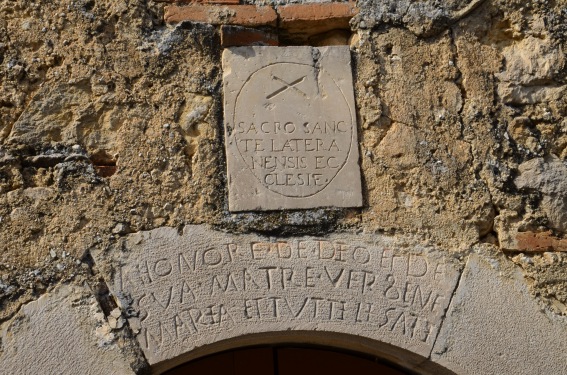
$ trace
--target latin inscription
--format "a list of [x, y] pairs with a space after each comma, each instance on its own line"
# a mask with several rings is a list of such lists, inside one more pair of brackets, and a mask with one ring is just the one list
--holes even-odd
[[[359, 206], [361, 202], [357, 139], [351, 73], [343, 68], [351, 63], [348, 49], [335, 48], [317, 49], [310, 47], [290, 48], [248, 47], [225, 50], [223, 60], [223, 67], [232, 74], [225, 74], [225, 128], [229, 182], [229, 208], [234, 211], [249, 209], [303, 208], [323, 206]], [[254, 53], [254, 57], [239, 63], [243, 53]], [[333, 77], [337, 70], [344, 73], [345, 77]], [[343, 64], [340, 70], [333, 69], [340, 60]]]
[[[348, 125], [346, 121], [341, 121], [304, 122], [300, 127], [291, 121], [285, 122], [261, 122], [257, 125], [253, 123], [238, 122], [232, 131], [240, 153], [252, 170], [258, 171], [261, 183], [267, 187], [290, 187], [294, 186], [311, 187], [322, 187], [326, 186], [346, 161], [340, 155], [350, 144], [351, 128], [352, 124]], [[291, 189], [290, 191], [282, 190], [282, 195], [296, 196], [306, 196], [311, 195], [311, 189]], [[341, 142], [341, 133], [346, 133], [348, 142]]]
[[[250, 75], [250, 80], [245, 83], [237, 97], [233, 123], [226, 123], [227, 131], [245, 163], [263, 186], [283, 196], [290, 197], [309, 197], [319, 192], [330, 183], [348, 159], [354, 133], [351, 109], [339, 88], [323, 68], [303, 64], [277, 63], [260, 69]], [[260, 87], [265, 88], [267, 94], [260, 103], [252, 91], [257, 91]], [[334, 111], [325, 111], [325, 104], [329, 105], [331, 96], [334, 100]], [[289, 78], [290, 83], [278, 76], [293, 77], [300, 75], [297, 79]], [[340, 119], [332, 119], [333, 115], [339, 115]]]
[[114, 282], [116, 292], [134, 313], [131, 322], [145, 351], [153, 353], [168, 353], [181, 343], [202, 343], [202, 339], [248, 327], [252, 330], [293, 327], [305, 324], [319, 330], [334, 327], [351, 332], [350, 326], [366, 335], [401, 337], [409, 343], [429, 347], [432, 343], [447, 305], [456, 277], [455, 267], [439, 258], [417, 253], [403, 253], [395, 246], [377, 238], [346, 235], [327, 238], [264, 239], [252, 236], [231, 236], [214, 232], [214, 241], [194, 242], [191, 237], [201, 238], [202, 228], [193, 227], [173, 245], [162, 244], [159, 238], [144, 242], [134, 259], [130, 250], [124, 255], [129, 257], [116, 272]]

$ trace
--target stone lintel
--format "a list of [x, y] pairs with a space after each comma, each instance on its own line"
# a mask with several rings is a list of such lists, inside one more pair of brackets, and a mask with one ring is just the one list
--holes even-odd
[[97, 265], [114, 264], [115, 268], [104, 272], [112, 292], [119, 298], [122, 309], [130, 314], [129, 321], [150, 364], [157, 366], [198, 348], [224, 340], [254, 334], [294, 331], [313, 331], [353, 335], [382, 342], [406, 349], [423, 357], [428, 357], [459, 275], [459, 263], [432, 248], [419, 245], [413, 246], [403, 239], [378, 235], [341, 233], [318, 237], [277, 238], [254, 235], [232, 235], [202, 226], [188, 225], [181, 236], [174, 228], [162, 228], [130, 235], [124, 243], [107, 255], [100, 253], [94, 254]]

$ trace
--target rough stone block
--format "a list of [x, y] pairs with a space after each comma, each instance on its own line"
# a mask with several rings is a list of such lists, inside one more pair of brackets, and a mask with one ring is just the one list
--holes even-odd
[[566, 319], [542, 310], [541, 306], [529, 293], [522, 272], [503, 256], [496, 258], [488, 257], [484, 258], [477, 254], [472, 254], [468, 261], [458, 288], [452, 301], [432, 354], [432, 359], [440, 364], [461, 375], [472, 374], [566, 374], [567, 333], [565, 329]]
[[519, 169], [520, 175], [516, 177], [514, 182], [517, 187], [521, 189], [538, 191], [542, 196], [541, 205], [546, 214], [550, 227], [560, 231], [567, 231], [567, 167], [563, 160], [555, 156], [550, 156], [545, 158], [534, 158], [519, 165]]
[[167, 23], [175, 23], [184, 21], [201, 22], [217, 25], [223, 24], [249, 26], [259, 26], [263, 25], [270, 26], [276, 26], [277, 20], [277, 16], [273, 8], [268, 6], [240, 5], [213, 5], [192, 4], [184, 6], [172, 5], [165, 6], [165, 11], [164, 18]]
[[43, 295], [38, 300], [23, 306], [18, 314], [0, 328], [0, 373], [5, 374], [130, 374], [135, 374], [118, 347], [112, 343], [112, 334], [94, 297], [85, 288], [64, 286], [54, 292]]
[[225, 140], [227, 160], [229, 196], [230, 211], [296, 209], [327, 206], [344, 207], [360, 207], [362, 200], [356, 120], [349, 47], [344, 46], [329, 47], [236, 47], [223, 51]]
[[[426, 358], [429, 354], [459, 276], [459, 263], [432, 248], [408, 245], [410, 240], [376, 235], [333, 234], [323, 237], [271, 238], [254, 235], [234, 235], [212, 230], [205, 226], [186, 226], [182, 235], [174, 228], [162, 228], [130, 235], [119, 247], [108, 253], [93, 253], [98, 267], [103, 270], [111, 290], [120, 300], [121, 308], [130, 315], [129, 321], [149, 362], [156, 370], [176, 364], [175, 360], [162, 364], [201, 346], [251, 334], [272, 332], [311, 331], [358, 335], [357, 340], [368, 338], [407, 349]], [[115, 263], [116, 268], [103, 266]]]
[[351, 37], [351, 33], [346, 30], [331, 30], [333, 31], [326, 32], [319, 34], [313, 36], [309, 38], [310, 45], [315, 46], [330, 46], [345, 45], [349, 45], [349, 41]]

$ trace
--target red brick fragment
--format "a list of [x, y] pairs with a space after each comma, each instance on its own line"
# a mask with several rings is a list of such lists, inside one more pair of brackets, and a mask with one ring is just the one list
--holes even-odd
[[241, 0], [155, 0], [156, 2], [160, 2], [174, 4], [239, 4]]
[[289, 4], [278, 8], [278, 12], [280, 21], [280, 27], [287, 29], [298, 29], [307, 28], [310, 26], [316, 26], [316, 22], [328, 29], [349, 28], [349, 22], [352, 17], [358, 13], [357, 9], [354, 2], [340, 3], [334, 3]]
[[567, 251], [567, 239], [563, 239], [553, 236], [549, 230], [548, 232], [519, 232], [516, 237], [517, 247], [517, 251], [535, 252], [556, 251], [560, 251], [562, 252]]
[[268, 46], [279, 46], [277, 34], [260, 30], [238, 26], [224, 25], [221, 28], [221, 43], [222, 47], [259, 45]]
[[266, 6], [242, 5], [210, 5], [192, 4], [187, 6], [172, 5], [166, 6], [164, 18], [167, 23], [175, 23], [184, 21], [188, 21], [208, 23], [215, 25], [229, 25], [258, 26], [266, 25], [269, 26], [276, 26], [277, 16], [273, 8]]

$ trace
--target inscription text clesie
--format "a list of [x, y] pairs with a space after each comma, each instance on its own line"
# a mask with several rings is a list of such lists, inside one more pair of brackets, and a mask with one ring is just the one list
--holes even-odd
[[[317, 193], [330, 183], [348, 159], [354, 132], [354, 124], [349, 106], [340, 89], [324, 69], [319, 69], [319, 78], [315, 79], [315, 67], [303, 64], [279, 63], [262, 68], [252, 74], [249, 81], [244, 84], [236, 100], [237, 105], [234, 115], [235, 130], [232, 134], [241, 157], [260, 183], [270, 190], [287, 197], [296, 197], [309, 196]], [[275, 154], [291, 157], [302, 156], [304, 171], [300, 173], [291, 172], [285, 168], [280, 169], [278, 164], [257, 163], [258, 158], [270, 156]], [[338, 119], [329, 118], [324, 108], [332, 103], [327, 99], [330, 94], [336, 99], [332, 104], [335, 109], [340, 108], [344, 118]], [[269, 90], [266, 98], [269, 102], [264, 105], [250, 101], [251, 90]], [[256, 82], [261, 82], [271, 77], [277, 84], [277, 88], [273, 91], [274, 86], [266, 85], [259, 86]], [[302, 72], [300, 78], [290, 80], [281, 78], [297, 72]], [[261, 121], [270, 118], [283, 119], [278, 121]], [[251, 117], [255, 121], [245, 121]], [[289, 188], [301, 186], [301, 189]]]

